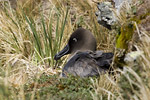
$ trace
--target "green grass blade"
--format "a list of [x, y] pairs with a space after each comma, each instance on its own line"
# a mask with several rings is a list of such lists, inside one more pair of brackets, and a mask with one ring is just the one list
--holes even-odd
[[60, 36], [59, 44], [59, 48], [60, 50], [61, 40], [62, 42], [62, 37], [63, 35], [66, 22], [69, 10], [68, 7], [67, 9], [64, 21], [62, 25]]
[[34, 40], [35, 44], [35, 46], [37, 50], [41, 57], [42, 56], [43, 57], [44, 56], [43, 53], [40, 39], [37, 33], [35, 26], [32, 26], [35, 24], [30, 20], [32, 19], [30, 19], [24, 14], [26, 20], [30, 27], [32, 31], [35, 42]]

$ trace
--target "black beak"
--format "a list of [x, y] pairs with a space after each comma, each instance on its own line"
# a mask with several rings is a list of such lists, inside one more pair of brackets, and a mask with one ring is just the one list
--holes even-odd
[[56, 60], [58, 60], [63, 56], [69, 53], [69, 45], [67, 44], [64, 48], [64, 49], [57, 53], [54, 58]]

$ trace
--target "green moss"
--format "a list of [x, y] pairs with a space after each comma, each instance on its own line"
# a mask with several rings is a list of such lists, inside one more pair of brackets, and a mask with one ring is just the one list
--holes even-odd
[[[145, 14], [139, 15], [135, 16], [137, 15], [133, 15], [133, 16], [128, 18], [125, 24], [120, 27], [116, 30], [118, 33], [118, 35], [116, 37], [116, 48], [119, 49], [120, 52], [120, 49], [125, 51], [123, 55], [118, 55], [121, 57], [116, 56], [115, 58], [115, 62], [118, 67], [120, 67], [126, 64], [124, 62], [124, 57], [127, 52], [128, 52], [129, 42], [130, 42], [132, 38], [134, 33], [135, 33], [136, 27], [134, 23], [135, 21], [137, 25], [140, 25], [142, 21], [143, 20], [148, 16], [150, 16], [150, 14], [148, 10], [147, 11]], [[136, 9], [138, 8], [134, 7], [131, 9], [133, 9], [133, 13], [136, 13]], [[119, 33], [118, 31], [119, 29]]]
[[133, 35], [136, 28], [133, 22], [135, 22], [139, 25], [142, 21], [143, 20], [148, 16], [150, 16], [149, 9], [147, 9], [146, 13], [145, 13], [141, 15], [133, 15], [137, 13], [137, 7], [135, 6], [132, 7], [133, 16], [126, 20], [128, 21], [123, 25], [121, 26], [119, 30], [120, 30], [120, 32], [118, 36], [115, 38], [117, 38], [116, 41], [117, 39], [116, 43], [116, 47], [122, 49], [128, 50], [128, 44], [130, 40], [131, 40]]
[[127, 50], [128, 48], [128, 44], [129, 42], [132, 38], [135, 28], [136, 27], [132, 24], [134, 23], [130, 23], [122, 26], [120, 31], [121, 31], [119, 35], [116, 37], [118, 37], [116, 43], [116, 47], [119, 48]]

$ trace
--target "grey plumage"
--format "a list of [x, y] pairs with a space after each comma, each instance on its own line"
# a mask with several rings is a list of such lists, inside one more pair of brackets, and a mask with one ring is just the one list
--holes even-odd
[[[77, 52], [67, 63], [64, 67], [62, 71], [62, 76], [65, 77], [66, 77], [68, 73], [71, 74], [76, 75], [74, 76], [86, 77], [93, 76], [97, 76], [104, 73], [109, 70], [113, 55], [113, 53], [101, 53], [101, 55], [100, 55], [96, 52], [90, 52], [86, 51], [88, 52]], [[109, 57], [107, 56], [108, 54], [109, 56]]]
[[75, 76], [86, 77], [93, 76], [97, 76], [103, 73], [104, 73], [110, 69], [110, 65], [112, 61], [113, 55], [113, 53], [105, 53], [101, 51], [96, 51], [96, 40], [95, 38], [90, 31], [87, 30], [82, 28], [80, 28], [71, 34], [73, 35], [71, 35], [67, 45], [66, 45], [64, 49], [57, 54], [55, 55], [54, 59], [57, 60], [61, 58], [63, 56], [67, 54], [71, 54], [72, 55], [71, 57], [66, 64], [62, 70], [62, 77], [66, 77], [68, 75], [66, 74], [71, 74]]

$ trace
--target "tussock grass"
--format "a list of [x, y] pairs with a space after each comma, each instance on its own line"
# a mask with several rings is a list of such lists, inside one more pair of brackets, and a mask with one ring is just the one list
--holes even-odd
[[[68, 16], [68, 9], [66, 8], [65, 12], [59, 11], [54, 6], [50, 9], [49, 10], [49, 14], [45, 16], [44, 12], [42, 12], [36, 16], [32, 14], [27, 14], [24, 9], [24, 5], [22, 9], [22, 7], [18, 5], [18, 6], [17, 10], [12, 9], [10, 6], [9, 2], [4, 2], [2, 7], [3, 8], [1, 12], [0, 21], [1, 19], [0, 25], [1, 23], [0, 34], [0, 51], [1, 68], [5, 75], [7, 70], [9, 74], [5, 77], [8, 77], [10, 82], [17, 86], [23, 84], [24, 84], [30, 80], [34, 80], [31, 78], [39, 73], [41, 73], [45, 72], [51, 74], [55, 74], [58, 70], [56, 71], [53, 69], [55, 64], [54, 59], [53, 61], [54, 55], [54, 54], [62, 48], [63, 48], [62, 42], [64, 30]], [[40, 10], [40, 5], [39, 8]]]
[[[95, 86], [95, 94], [99, 94], [97, 95], [93, 95], [93, 98], [96, 100], [101, 99], [101, 100], [105, 99], [112, 100], [116, 99], [123, 100], [146, 100], [150, 99], [149, 94], [150, 94], [150, 90], [149, 74], [150, 69], [149, 68], [149, 42], [150, 38], [149, 31], [147, 31], [147, 28], [146, 23], [149, 22], [148, 20], [141, 24], [140, 22], [143, 22], [143, 20], [146, 20], [141, 18], [140, 20], [138, 19], [142, 14], [141, 15], [141, 11], [143, 8], [147, 8], [147, 10], [143, 12], [143, 16], [145, 12], [147, 15], [147, 12], [149, 8], [146, 4], [150, 2], [148, 1], [142, 1], [145, 3], [140, 6], [141, 1], [139, 1], [133, 0], [133, 2], [130, 6], [130, 4], [126, 2], [125, 3], [120, 10], [122, 12], [118, 15], [120, 26], [129, 22], [130, 18], [132, 19], [133, 20], [132, 22], [136, 27], [133, 38], [131, 39], [131, 43], [128, 45], [130, 46], [128, 52], [132, 52], [132, 49], [131, 49], [133, 46], [135, 51], [141, 54], [139, 54], [133, 53], [135, 54], [130, 56], [135, 57], [136, 57], [136, 60], [131, 60], [131, 61], [126, 63], [123, 70], [117, 70], [121, 73], [119, 75], [117, 74], [116, 80], [109, 78], [104, 78], [97, 80], [98, 81], [93, 83], [97, 84]], [[138, 10], [138, 12], [135, 11], [136, 7]], [[134, 13], [136, 13], [136, 17], [134, 17]], [[108, 85], [109, 83], [111, 88], [110, 89]], [[149, 15], [145, 16], [148, 17]], [[134, 19], [131, 18], [136, 18]], [[138, 22], [138, 26], [137, 24]]]
[[[79, 95], [78, 91], [82, 92], [83, 96], [91, 97], [96, 100], [103, 100], [107, 99], [110, 100], [115, 99], [124, 100], [128, 99], [143, 100], [149, 100], [150, 89], [149, 78], [150, 74], [149, 61], [150, 59], [149, 54], [150, 48], [149, 44], [150, 38], [149, 34], [145, 30], [137, 29], [140, 41], [133, 44], [137, 50], [144, 52], [139, 59], [134, 63], [127, 64], [125, 71], [120, 71], [121, 74], [118, 75], [114, 78], [109, 75], [103, 75], [97, 79], [88, 79], [89, 83], [85, 83], [80, 79], [70, 78], [70, 80], [66, 80], [62, 81], [57, 77], [53, 78], [49, 78], [50, 75], [58, 74], [64, 65], [66, 61], [67, 57], [61, 58], [63, 59], [56, 63], [53, 58], [55, 54], [65, 46], [70, 35], [73, 31], [79, 27], [83, 27], [90, 30], [95, 36], [97, 40], [98, 50], [103, 50], [107, 52], [114, 51], [115, 38], [117, 31], [110, 31], [99, 25], [96, 20], [95, 11], [97, 10], [96, 3], [91, 0], [84, 1], [82, 0], [61, 0], [63, 1], [55, 0], [19, 0], [15, 5], [14, 2], [1, 1], [0, 20], [0, 99], [7, 99], [11, 100], [18, 99], [31, 99], [31, 100], [43, 98], [49, 98], [54, 92], [59, 91], [58, 95], [64, 98], [68, 96], [66, 95], [63, 97], [62, 93], [68, 93], [70, 99], [71, 98], [75, 98], [77, 99]], [[128, 12], [126, 13], [122, 13], [118, 16], [120, 25], [123, 25], [127, 20], [127, 15], [131, 14], [133, 10], [130, 6], [126, 4], [123, 12]], [[76, 88], [74, 93], [76, 94], [75, 97], [67, 91], [71, 92], [75, 90], [73, 89]], [[79, 85], [75, 87], [71, 80]], [[45, 89], [49, 86], [49, 90]], [[44, 78], [40, 78], [44, 75]], [[84, 88], [80, 88], [81, 85]], [[52, 96], [56, 98], [58, 96]], [[41, 83], [44, 81], [46, 83]], [[10, 6], [13, 5], [13, 8]], [[68, 91], [64, 89], [68, 89]], [[53, 91], [49, 91], [52, 89]], [[41, 95], [44, 93], [45, 95]]]
[[[138, 53], [139, 51], [141, 55], [137, 56], [136, 60], [131, 60], [131, 62], [129, 62], [124, 66], [123, 70], [117, 70], [121, 73], [119, 74], [115, 74], [117, 75], [114, 80], [114, 78], [112, 78], [106, 74], [107, 75], [102, 76], [98, 79], [95, 81], [93, 81], [94, 85], [93, 85], [95, 90], [92, 94], [94, 100], [112, 100], [116, 99], [123, 100], [149, 100], [150, 98], [149, 93], [150, 95], [150, 82], [149, 78], [150, 74], [149, 58], [150, 60], [149, 53], [149, 47], [150, 37], [148, 32], [148, 34], [143, 31], [145, 30], [141, 31], [140, 38], [139, 42], [137, 42], [133, 45], [136, 47]], [[136, 56], [136, 54], [133, 55]]]

